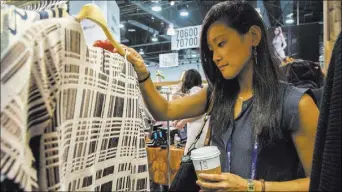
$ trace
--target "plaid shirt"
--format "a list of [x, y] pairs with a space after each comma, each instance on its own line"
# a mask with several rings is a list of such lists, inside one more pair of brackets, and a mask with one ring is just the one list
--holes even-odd
[[87, 47], [80, 24], [71, 17], [37, 21], [10, 46], [1, 59], [1, 174], [23, 185], [25, 190], [41, 190], [104, 191], [144, 191], [149, 190], [149, 179], [147, 157], [144, 138], [144, 111], [141, 99], [141, 95], [133, 68], [123, 57], [98, 48], [91, 48]]

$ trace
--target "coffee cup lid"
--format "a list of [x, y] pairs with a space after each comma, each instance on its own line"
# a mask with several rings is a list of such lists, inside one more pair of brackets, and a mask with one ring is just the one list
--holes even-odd
[[220, 153], [219, 149], [215, 146], [205, 146], [207, 147], [202, 147], [191, 151], [191, 159], [194, 160], [198, 160], [214, 158], [220, 155]]

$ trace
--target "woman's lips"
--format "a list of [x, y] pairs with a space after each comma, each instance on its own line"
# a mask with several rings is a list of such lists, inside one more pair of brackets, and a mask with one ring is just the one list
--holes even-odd
[[225, 67], [229, 65], [227, 64], [225, 65], [219, 66], [220, 71], [221, 70]]

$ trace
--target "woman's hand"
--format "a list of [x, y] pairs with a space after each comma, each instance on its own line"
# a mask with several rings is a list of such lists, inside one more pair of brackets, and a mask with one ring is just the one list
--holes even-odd
[[181, 129], [184, 128], [185, 124], [186, 126], [187, 121], [184, 119], [179, 121], [178, 121], [175, 126], [177, 129]]
[[176, 100], [177, 99], [182, 97], [179, 95], [173, 95], [172, 98], [172, 100]]
[[237, 175], [229, 173], [215, 174], [205, 174], [201, 173], [203, 174], [199, 174], [199, 179], [196, 183], [201, 187], [201, 191], [246, 191], [247, 189], [247, 180]]
[[174, 120], [171, 124], [171, 126], [176, 127], [177, 123], [181, 120]]
[[[143, 79], [148, 76], [148, 71], [145, 64], [143, 59], [141, 55], [136, 51], [132, 48], [130, 48], [124, 45], [121, 45], [123, 48], [127, 50], [127, 60], [131, 63], [132, 63], [134, 68], [137, 73], [138, 77], [139, 80]], [[114, 48], [110, 41], [106, 40], [102, 41], [103, 40], [97, 40], [99, 41], [95, 41], [93, 45], [95, 47], [99, 47], [105, 49], [114, 53], [116, 53], [118, 52], [116, 48]]]

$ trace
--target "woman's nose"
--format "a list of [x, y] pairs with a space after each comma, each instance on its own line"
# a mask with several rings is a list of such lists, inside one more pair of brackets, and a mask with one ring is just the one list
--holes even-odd
[[217, 54], [213, 53], [213, 60], [216, 64], [217, 63], [222, 60], [222, 57]]

